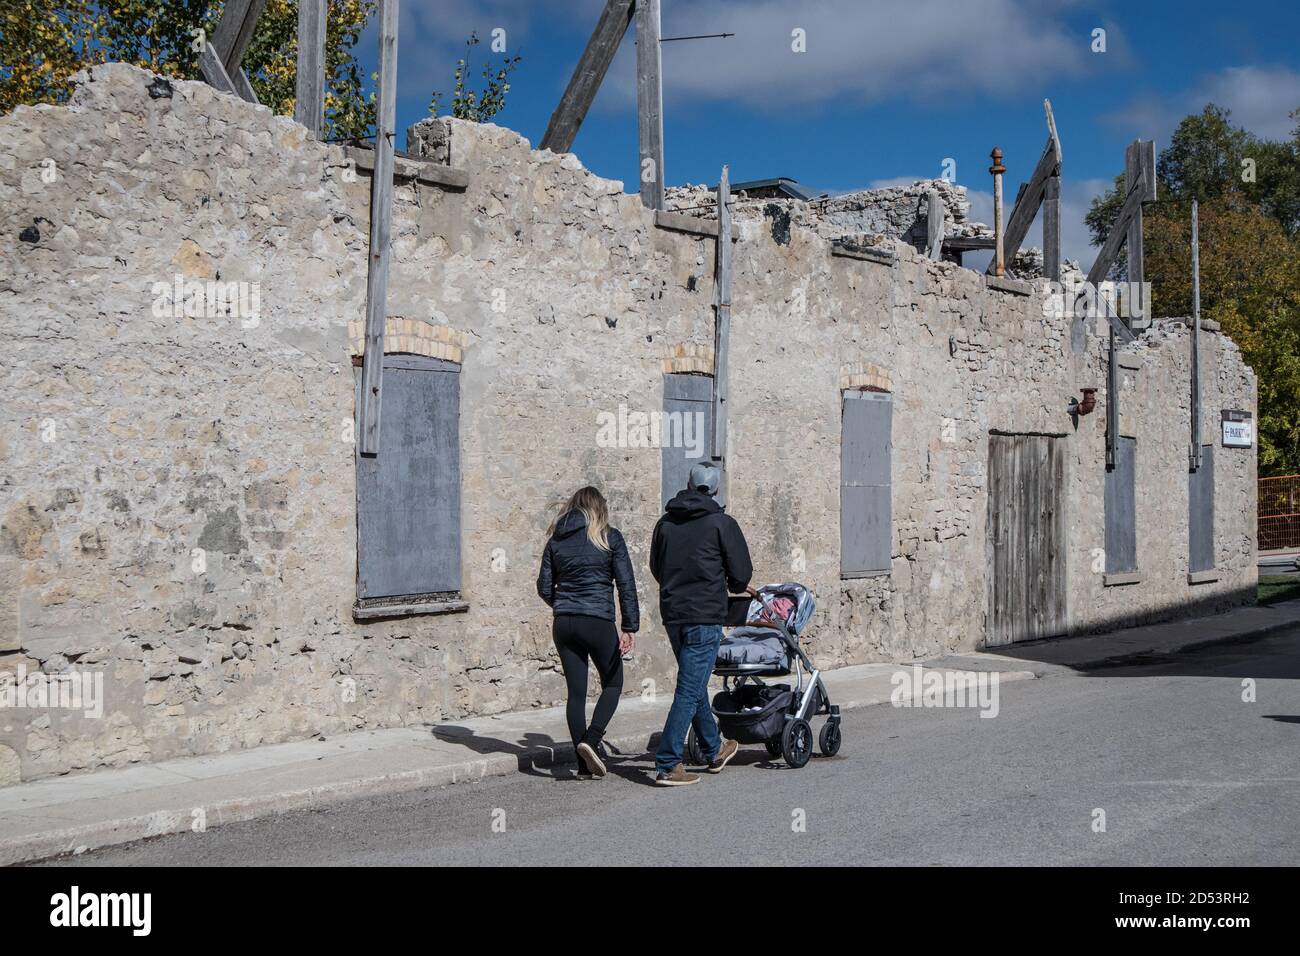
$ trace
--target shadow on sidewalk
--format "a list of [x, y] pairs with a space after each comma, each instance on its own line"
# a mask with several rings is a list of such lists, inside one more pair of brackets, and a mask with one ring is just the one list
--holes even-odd
[[504, 753], [517, 757], [519, 771], [529, 775], [545, 777], [554, 775], [543, 770], [561, 764], [569, 765], [574, 763], [575, 757], [571, 743], [558, 744], [550, 735], [539, 733], [526, 733], [516, 742], [478, 734], [468, 727], [452, 724], [426, 725], [433, 736], [439, 740], [465, 747], [480, 755]]

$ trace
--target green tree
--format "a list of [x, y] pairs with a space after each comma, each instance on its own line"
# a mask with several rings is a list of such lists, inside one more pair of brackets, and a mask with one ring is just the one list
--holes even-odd
[[[71, 75], [84, 68], [106, 62], [125, 62], [179, 79], [199, 79], [195, 31], [202, 30], [210, 37], [220, 17], [222, 0], [7, 0], [0, 22], [0, 114], [22, 105], [63, 102], [71, 91]], [[353, 50], [376, 5], [376, 0], [330, 0], [327, 21], [326, 58], [326, 135], [332, 138], [363, 138], [369, 134], [374, 115], [373, 97], [367, 96]], [[293, 114], [297, 53], [297, 0], [267, 0], [242, 64], [260, 101], [279, 114]]]
[[[450, 115], [456, 118], [478, 122], [486, 122], [504, 109], [506, 96], [510, 89], [509, 76], [517, 67], [521, 60], [521, 56], [503, 57], [496, 65], [489, 61], [483, 66], [481, 73], [484, 83], [482, 90], [467, 88], [467, 79], [471, 72], [470, 60], [475, 47], [481, 43], [475, 32], [466, 41], [466, 55], [458, 60], [453, 77], [453, 87], [450, 102]], [[431, 116], [438, 116], [443, 93], [436, 91], [432, 95], [429, 110]]]
[[[1163, 199], [1208, 201], [1223, 198], [1252, 204], [1277, 221], [1290, 236], [1300, 233], [1300, 108], [1291, 114], [1298, 124], [1290, 142], [1265, 141], [1231, 124], [1229, 111], [1208, 103], [1201, 113], [1188, 115], [1179, 123], [1168, 146], [1161, 151], [1157, 164], [1158, 196]], [[1123, 174], [1116, 177], [1111, 188], [1093, 200], [1086, 218], [1094, 246], [1102, 243], [1119, 214], [1126, 191]]]

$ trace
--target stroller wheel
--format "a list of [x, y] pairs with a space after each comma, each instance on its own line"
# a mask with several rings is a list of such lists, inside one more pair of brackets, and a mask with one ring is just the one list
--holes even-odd
[[688, 733], [685, 749], [685, 756], [687, 763], [693, 766], [704, 766], [706, 763], [697, 737], [693, 726]]
[[839, 722], [835, 719], [831, 719], [822, 727], [819, 737], [819, 748], [822, 754], [827, 757], [832, 757], [836, 755], [840, 748], [842, 737]]
[[764, 741], [764, 745], [770, 758], [776, 758], [781, 756], [783, 751], [781, 737], [775, 737]]
[[786, 763], [792, 768], [798, 769], [806, 765], [811, 757], [813, 742], [813, 737], [811, 727], [807, 720], [797, 718], [788, 722], [785, 727], [782, 739], [782, 752]]

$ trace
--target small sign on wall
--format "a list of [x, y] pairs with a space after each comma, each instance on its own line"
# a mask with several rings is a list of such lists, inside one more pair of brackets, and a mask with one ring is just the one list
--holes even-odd
[[1235, 410], [1222, 410], [1222, 443], [1224, 447], [1247, 448], [1252, 447], [1254, 439], [1254, 427], [1253, 418], [1250, 412]]

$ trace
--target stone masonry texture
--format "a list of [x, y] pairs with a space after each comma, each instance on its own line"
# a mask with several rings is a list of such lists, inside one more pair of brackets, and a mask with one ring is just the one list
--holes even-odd
[[[707, 373], [712, 359], [714, 239], [659, 228], [634, 194], [501, 128], [453, 121], [411, 135], [471, 176], [464, 192], [402, 179], [396, 188], [387, 347], [461, 362], [462, 613], [355, 622], [354, 388], [365, 298], [370, 177], [291, 120], [188, 81], [151, 97], [149, 72], [112, 64], [87, 73], [67, 106], [21, 108], [0, 119], [0, 317], [5, 335], [0, 458], [0, 671], [103, 673], [103, 716], [62, 709], [0, 708], [0, 783], [367, 728], [429, 724], [561, 702], [565, 689], [534, 577], [553, 507], [583, 483], [603, 488], [634, 560], [645, 625], [625, 686], [669, 692], [674, 670], [646, 561], [650, 532], [660, 509], [660, 450], [597, 442], [601, 414], [661, 409], [664, 372]], [[892, 265], [832, 255], [825, 222], [803, 203], [758, 203], [738, 219], [730, 348], [729, 505], [751, 542], [758, 583], [797, 579], [813, 588], [819, 606], [806, 645], [821, 668], [979, 648], [987, 610], [987, 457], [990, 432], [1059, 434], [1068, 444], [1068, 617], [1075, 634], [1253, 600], [1255, 454], [1216, 441], [1220, 408], [1255, 410], [1255, 377], [1226, 336], [1203, 334], [1204, 442], [1214, 444], [1216, 582], [1188, 585], [1189, 329], [1160, 320], [1123, 351], [1121, 433], [1137, 437], [1139, 585], [1108, 588], [1094, 568], [1102, 544], [1106, 362], [1104, 328], [1092, 323], [1084, 352], [1072, 351], [1068, 319], [1052, 317], [1031, 285], [994, 287], [973, 270], [927, 261], [899, 240]], [[845, 581], [839, 575], [840, 389], [869, 388], [893, 393], [892, 573]], [[158, 302], [177, 278], [249, 284], [258, 293], [258, 313], [184, 315]], [[1073, 424], [1065, 408], [1085, 387], [1098, 389], [1097, 411]]]

